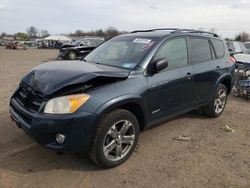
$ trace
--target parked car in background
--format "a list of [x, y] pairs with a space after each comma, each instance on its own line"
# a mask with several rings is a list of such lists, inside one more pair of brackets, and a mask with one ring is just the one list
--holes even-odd
[[39, 143], [51, 149], [62, 151], [81, 152], [88, 152], [91, 159], [99, 165], [108, 168], [116, 166], [126, 161], [135, 149], [141, 131], [172, 118], [196, 109], [200, 109], [206, 115], [213, 118], [218, 117], [223, 113], [233, 82], [234, 65], [231, 61], [225, 41], [215, 34], [203, 31], [174, 29], [154, 29], [148, 30], [135, 31], [129, 34], [118, 36], [102, 44], [80, 61], [51, 62], [42, 64], [34, 68], [24, 76], [10, 100], [10, 114], [15, 123]]
[[6, 43], [5, 48], [8, 49], [21, 49], [26, 50], [27, 49], [25, 45], [24, 44], [24, 43], [16, 41], [14, 42], [12, 42]]
[[248, 54], [248, 50], [247, 49], [243, 43], [238, 41], [228, 41], [227, 44], [230, 55], [232, 56], [236, 54]]
[[249, 54], [250, 52], [250, 42], [244, 42], [244, 44], [246, 48], [248, 51]]
[[0, 46], [5, 46], [5, 42], [4, 41], [0, 41]]
[[35, 46], [35, 42], [33, 41], [24, 41], [24, 45], [28, 47], [34, 47]]
[[66, 59], [71, 60], [79, 59], [84, 57], [98, 46], [104, 42], [106, 40], [102, 37], [89, 37], [84, 39], [75, 41], [74, 42], [65, 44], [60, 48], [58, 58]]

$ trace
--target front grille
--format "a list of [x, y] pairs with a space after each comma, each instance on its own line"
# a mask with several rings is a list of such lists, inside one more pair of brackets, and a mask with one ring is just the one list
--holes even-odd
[[16, 92], [14, 96], [14, 97], [18, 102], [20, 104], [24, 107], [30, 111], [35, 112], [39, 112], [39, 110], [42, 104], [45, 100], [41, 93], [37, 92], [27, 85], [23, 83], [21, 83], [19, 88]]

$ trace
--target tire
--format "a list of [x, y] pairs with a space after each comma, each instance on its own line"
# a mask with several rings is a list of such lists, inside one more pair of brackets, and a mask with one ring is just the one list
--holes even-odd
[[204, 107], [203, 108], [203, 113], [208, 116], [213, 118], [218, 117], [222, 114], [224, 110], [226, 105], [227, 99], [228, 94], [226, 86], [220, 83], [217, 88], [215, 93], [209, 103]]
[[139, 133], [139, 124], [137, 118], [130, 112], [126, 110], [122, 109], [117, 109], [104, 116], [98, 125], [89, 154], [90, 158], [97, 164], [102, 167], [107, 168], [111, 168], [119, 165], [126, 161], [134, 151], [138, 141]]
[[67, 56], [69, 60], [75, 60], [76, 58], [76, 53], [73, 51], [69, 51]]

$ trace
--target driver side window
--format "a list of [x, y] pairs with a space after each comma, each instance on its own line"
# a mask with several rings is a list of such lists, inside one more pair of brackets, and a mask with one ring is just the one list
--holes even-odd
[[188, 65], [187, 45], [185, 38], [178, 38], [166, 42], [160, 49], [155, 56], [155, 60], [158, 59], [164, 58], [165, 59], [168, 61], [168, 65], [167, 70], [169, 70], [184, 66]]

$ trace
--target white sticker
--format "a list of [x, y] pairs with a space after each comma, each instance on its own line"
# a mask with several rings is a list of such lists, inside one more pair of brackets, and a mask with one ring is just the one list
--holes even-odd
[[151, 41], [152, 40], [148, 39], [137, 38], [133, 40], [133, 42], [138, 43], [147, 44], [151, 42]]

